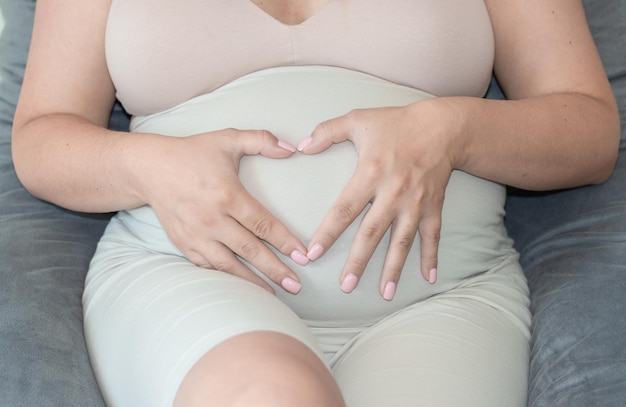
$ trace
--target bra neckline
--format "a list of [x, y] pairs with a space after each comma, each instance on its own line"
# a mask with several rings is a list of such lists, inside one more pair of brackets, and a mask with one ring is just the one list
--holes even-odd
[[334, 0], [327, 0], [326, 3], [317, 9], [309, 16], [301, 22], [296, 24], [289, 24], [282, 21], [278, 19], [274, 16], [270, 14], [251, 0], [242, 0], [245, 2], [259, 13], [263, 15], [265, 19], [270, 19], [276, 23], [284, 27], [291, 28], [295, 28], [300, 27], [306, 25], [312, 20], [316, 18], [325, 11]]

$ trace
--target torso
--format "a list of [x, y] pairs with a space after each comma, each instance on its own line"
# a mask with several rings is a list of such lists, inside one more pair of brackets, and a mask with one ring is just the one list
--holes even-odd
[[[305, 14], [292, 13], [273, 17], [250, 0], [186, 0], [182, 8], [180, 0], [113, 0], [107, 35], [107, 54], [111, 73], [120, 98], [129, 112], [135, 115], [131, 130], [179, 136], [226, 128], [265, 129], [294, 144], [309, 134], [317, 123], [358, 108], [408, 104], [421, 98], [415, 88], [436, 95], [482, 96], [490, 82], [493, 58], [493, 37], [486, 8], [481, 0], [329, 0]], [[321, 259], [304, 267], [289, 263], [302, 279], [303, 290], [297, 297], [277, 290], [277, 295], [312, 326], [364, 326], [435, 294], [477, 281], [491, 271], [507, 271], [521, 276], [515, 253], [503, 227], [504, 188], [498, 185], [455, 170], [446, 191], [439, 255], [439, 277], [436, 285], [426, 283], [419, 272], [419, 240], [411, 250], [393, 302], [384, 301], [378, 292], [379, 278], [386, 251], [386, 237], [374, 253], [357, 290], [348, 296], [339, 290], [339, 275], [359, 223], [358, 219]], [[270, 160], [255, 155], [242, 160], [239, 175], [244, 187], [306, 243], [355, 169], [356, 155], [351, 143], [343, 143], [313, 157], [298, 153], [286, 160]], [[116, 242], [134, 241], [129, 246], [145, 247], [146, 252], [182, 255], [169, 241], [153, 210], [147, 206], [117, 215], [135, 231], [128, 236], [112, 236]]]
[[[339, 277], [362, 218], [363, 212], [321, 258], [303, 267], [275, 252], [299, 275], [303, 289], [296, 297], [277, 288], [277, 296], [312, 326], [338, 326], [350, 328], [369, 325], [394, 312], [439, 293], [451, 290], [463, 284], [475, 284], [492, 271], [521, 273], [516, 261], [517, 257], [503, 226], [504, 204], [504, 188], [500, 185], [454, 170], [446, 189], [439, 246], [438, 279], [436, 284], [430, 285], [420, 275], [419, 235], [409, 254], [393, 301], [383, 301], [378, 288], [389, 237], [385, 236], [371, 257], [356, 290], [348, 296], [339, 289]], [[321, 121], [344, 114], [352, 109], [410, 104], [428, 96], [409, 87], [397, 85], [372, 76], [340, 68], [315, 66], [271, 68], [246, 75], [210, 93], [197, 97], [166, 111], [133, 118], [131, 131], [181, 136], [213, 131], [230, 127], [246, 129], [267, 129], [282, 139], [297, 145]], [[257, 155], [242, 157], [239, 169], [239, 177], [244, 187], [265, 207], [279, 218], [287, 228], [304, 242], [308, 241], [353, 173], [358, 160], [352, 142], [338, 143], [319, 155], [295, 154], [286, 160], [276, 160]], [[124, 246], [143, 247], [146, 252], [182, 256], [167, 237], [154, 211], [149, 207], [140, 207], [122, 215], [123, 222], [127, 222], [133, 230], [130, 236], [114, 236], [116, 242], [127, 242]]]

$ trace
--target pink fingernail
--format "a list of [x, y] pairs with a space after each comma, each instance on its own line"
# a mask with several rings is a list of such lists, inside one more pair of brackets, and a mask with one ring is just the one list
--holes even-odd
[[356, 287], [358, 282], [358, 278], [355, 274], [351, 273], [347, 275], [346, 275], [343, 280], [340, 287], [343, 292], [346, 293], [351, 293]]
[[318, 243], [317, 243], [308, 251], [307, 255], [308, 259], [312, 261], [319, 259], [323, 253], [324, 252], [324, 248]]
[[388, 301], [391, 301], [395, 295], [397, 285], [393, 282], [388, 282], [385, 286], [383, 294], [383, 298]]
[[302, 266], [306, 266], [309, 262], [309, 258], [304, 254], [298, 250], [294, 250], [290, 255], [290, 258], [296, 263]]
[[301, 152], [312, 142], [312, 138], [313, 137], [309, 136], [308, 137], [302, 140], [297, 147], [297, 150]]
[[293, 153], [294, 152], [296, 152], [296, 148], [295, 146], [288, 142], [283, 140], [279, 140], [278, 142], [278, 146]]
[[429, 277], [428, 281], [430, 284], [434, 284], [437, 280], [437, 270], [438, 269], [434, 268], [429, 271]]
[[281, 286], [287, 291], [293, 294], [298, 294], [301, 289], [302, 288], [300, 283], [289, 277], [285, 277], [281, 282]]

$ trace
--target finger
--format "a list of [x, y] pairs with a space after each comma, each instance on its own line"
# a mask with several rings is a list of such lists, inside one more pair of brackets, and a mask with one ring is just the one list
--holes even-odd
[[441, 219], [441, 214], [425, 216], [420, 222], [418, 229], [420, 240], [421, 268], [423, 277], [431, 284], [435, 283], [437, 279], [438, 251], [439, 241], [440, 243]]
[[340, 143], [351, 139], [352, 128], [351, 121], [347, 115], [325, 121], [317, 125], [312, 134], [300, 142], [297, 147], [297, 150], [306, 154], [314, 154], [322, 152], [334, 144]]
[[307, 252], [307, 257], [312, 261], [316, 260], [324, 254], [334, 243], [338, 238], [365, 208], [373, 196], [372, 184], [365, 184], [358, 176], [353, 176], [330, 209], [324, 218], [321, 224], [312, 237]]
[[409, 253], [412, 247], [418, 230], [416, 221], [412, 221], [413, 217], [405, 216], [406, 219], [396, 219], [393, 223], [391, 229], [391, 236], [381, 275], [380, 292], [384, 299], [390, 301], [394, 297], [399, 279], [407, 259]]
[[196, 249], [190, 251], [187, 255], [188, 259], [197, 265], [204, 268], [216, 270], [230, 274], [244, 279], [258, 285], [275, 296], [275, 290], [265, 281], [238, 260], [232, 252], [222, 244], [214, 241], [211, 241], [206, 243], [202, 251], [205, 255]]
[[222, 243], [241, 258], [245, 260], [276, 284], [282, 287], [286, 291], [296, 295], [300, 291], [301, 287], [298, 276], [285, 264], [258, 238], [247, 229], [243, 227], [236, 220], [230, 219], [231, 225], [225, 224], [225, 228], [230, 230], [229, 236]]
[[392, 222], [394, 214], [388, 209], [391, 207], [389, 203], [385, 204], [379, 202], [375, 202], [364, 217], [352, 244], [350, 251], [342, 272], [341, 281], [341, 290], [348, 293], [354, 289], [365, 270], [373, 254]]
[[274, 135], [268, 131], [262, 130], [235, 130], [233, 135], [229, 138], [233, 150], [238, 157], [245, 155], [262, 155], [269, 158], [285, 158], [290, 156], [296, 152], [296, 147], [284, 140], [280, 140]]
[[254, 234], [257, 238], [267, 242], [283, 254], [289, 257], [295, 262], [301, 266], [305, 266], [309, 260], [306, 256], [307, 248], [295, 235], [291, 233], [287, 227], [258, 201], [248, 193], [245, 189], [241, 188], [237, 199], [232, 200], [232, 204], [227, 206], [229, 209], [228, 215], [235, 219], [241, 225]]

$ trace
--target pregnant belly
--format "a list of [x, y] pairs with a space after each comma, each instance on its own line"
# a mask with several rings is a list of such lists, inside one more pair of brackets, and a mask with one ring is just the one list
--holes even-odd
[[[339, 290], [339, 276], [358, 226], [360, 217], [322, 258], [304, 267], [299, 266], [287, 258], [282, 257], [301, 277], [303, 289], [296, 297], [277, 290], [278, 295], [302, 317], [314, 324], [318, 321], [335, 321], [339, 327], [349, 321], [354, 324], [367, 324], [395, 310], [457, 285], [465, 279], [488, 270], [498, 263], [502, 254], [510, 254], [510, 245], [502, 226], [504, 189], [500, 186], [455, 170], [446, 191], [439, 257], [439, 281], [434, 286], [425, 282], [419, 271], [419, 238], [415, 243], [403, 272], [394, 301], [383, 301], [378, 291], [380, 273], [386, 251], [387, 235], [376, 250], [357, 289], [349, 295]], [[311, 133], [319, 122], [342, 115], [356, 108], [405, 105], [431, 96], [423, 92], [394, 84], [363, 74], [336, 68], [320, 67], [289, 67], [258, 72], [239, 79], [209, 94], [201, 96], [162, 113], [134, 118], [132, 125], [133, 131], [182, 136], [231, 127], [242, 129], [267, 129], [280, 138], [296, 144]], [[355, 169], [357, 157], [352, 144], [345, 141], [314, 157], [297, 154], [287, 159], [276, 160], [258, 156], [247, 156], [242, 159], [239, 176], [244, 186], [306, 244]], [[151, 228], [161, 229], [156, 216], [149, 208], [141, 208], [127, 213]]]

